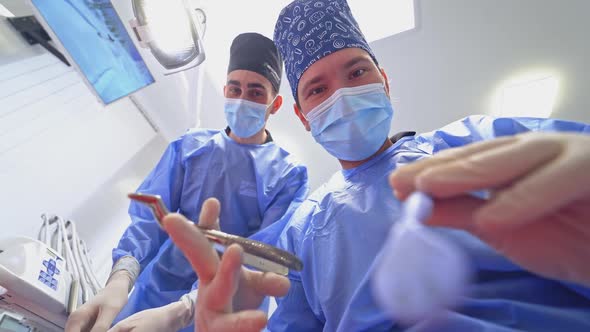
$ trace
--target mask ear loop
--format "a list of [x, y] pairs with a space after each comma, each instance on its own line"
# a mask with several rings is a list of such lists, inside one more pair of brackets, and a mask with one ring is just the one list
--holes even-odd
[[278, 93], [273, 100], [272, 100], [270, 104], [269, 103], [265, 110], [265, 113], [268, 113], [271, 108], [272, 108], [274, 104], [277, 100], [279, 96]]

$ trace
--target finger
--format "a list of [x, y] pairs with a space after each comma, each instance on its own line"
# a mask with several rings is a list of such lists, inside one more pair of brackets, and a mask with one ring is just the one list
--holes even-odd
[[517, 138], [513, 137], [503, 137], [497, 139], [468, 145], [460, 148], [455, 148], [442, 151], [431, 157], [401, 167], [393, 172], [390, 176], [390, 184], [395, 191], [399, 199], [404, 199], [412, 192], [416, 190], [416, 177], [425, 170], [439, 165], [443, 165], [476, 153], [514, 142]]
[[[164, 218], [163, 223], [165, 229], [172, 239], [176, 246], [178, 246], [190, 263], [193, 269], [199, 277], [201, 283], [209, 283], [215, 275], [219, 263], [219, 259], [217, 254], [203, 233], [191, 223], [188, 222], [186, 218], [179, 214], [169, 214]], [[201, 211], [201, 216], [205, 213]], [[206, 208], [204, 203], [203, 209]]]
[[115, 307], [111, 306], [102, 306], [99, 310], [98, 316], [95, 323], [90, 332], [105, 332], [110, 328], [113, 321], [116, 317], [119, 312], [120, 312], [120, 308]]
[[488, 205], [476, 214], [476, 222], [482, 227], [496, 228], [517, 227], [550, 214], [575, 201], [590, 192], [590, 178], [586, 174], [586, 166], [590, 163], [589, 156], [585, 154], [563, 155], [552, 162], [536, 170], [520, 180], [512, 186], [498, 192]]
[[238, 287], [239, 274], [242, 268], [242, 259], [243, 249], [238, 245], [232, 245], [226, 249], [222, 257], [218, 272], [216, 274], [215, 278], [206, 293], [214, 296], [208, 296], [206, 300], [208, 309], [223, 312], [229, 312], [231, 308], [232, 299]]
[[416, 183], [417, 189], [429, 193], [435, 197], [444, 198], [453, 196], [475, 190], [497, 188], [505, 186], [523, 175], [528, 173], [555, 158], [560, 154], [561, 144], [550, 144], [545, 140], [531, 140], [523, 139], [510, 144], [505, 144], [498, 146], [466, 156], [449, 163], [436, 166], [424, 171], [416, 177]]
[[474, 218], [476, 211], [486, 204], [486, 201], [469, 196], [462, 196], [446, 199], [436, 200], [434, 206], [433, 212], [431, 216], [427, 221], [426, 224], [430, 226], [443, 227], [447, 227], [465, 230], [474, 233], [476, 232], [476, 225], [474, 222]]
[[220, 316], [210, 324], [210, 330], [218, 332], [231, 332], [235, 331], [248, 332], [259, 332], [266, 326], [267, 322], [266, 313], [258, 310], [248, 310]]
[[257, 293], [261, 295], [268, 296], [281, 297], [285, 296], [288, 292], [290, 285], [289, 279], [283, 276], [273, 273], [267, 272], [253, 271], [249, 271], [246, 274], [246, 279], [251, 288]]
[[219, 223], [218, 223], [220, 212], [220, 203], [217, 199], [213, 198], [209, 198], [204, 202], [201, 210], [198, 224], [202, 227], [210, 229], [219, 229]]
[[91, 325], [94, 321], [96, 317], [83, 308], [80, 308], [72, 314], [69, 318], [66, 323], [65, 332], [79, 332], [88, 330]]

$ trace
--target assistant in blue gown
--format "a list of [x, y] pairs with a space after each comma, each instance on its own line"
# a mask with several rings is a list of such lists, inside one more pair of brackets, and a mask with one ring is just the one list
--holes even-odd
[[483, 116], [471, 116], [430, 133], [401, 139], [388, 149], [357, 168], [339, 171], [324, 185], [314, 192], [290, 218], [285, 218], [257, 234], [257, 238], [272, 241], [278, 238], [278, 245], [302, 258], [304, 265], [303, 271], [290, 273], [291, 288], [287, 296], [277, 300], [278, 306], [268, 323], [268, 330], [275, 331], [544, 331], [590, 331], [590, 289], [543, 278], [523, 270], [468, 233], [456, 230], [437, 230], [465, 249], [477, 271], [477, 279], [469, 290], [469, 295], [461, 307], [446, 316], [442, 325], [434, 327], [421, 324], [405, 328], [397, 324], [378, 308], [372, 297], [370, 278], [373, 264], [385, 241], [392, 224], [401, 219], [402, 205], [393, 195], [388, 180], [389, 174], [398, 167], [434, 154], [444, 149], [462, 146], [475, 142], [531, 131], [570, 131], [590, 134], [590, 127], [584, 124], [558, 120], [526, 118], [494, 118]]
[[[306, 168], [295, 160], [290, 154], [275, 144], [269, 132], [267, 142], [260, 145], [239, 144], [228, 136], [229, 129], [223, 130], [194, 129], [170, 144], [156, 167], [140, 186], [137, 192], [160, 195], [170, 211], [177, 211], [193, 221], [197, 221], [203, 201], [213, 196], [221, 202], [220, 226], [222, 231], [246, 237], [291, 213], [307, 197], [308, 189]], [[183, 295], [189, 292], [193, 283], [197, 278], [186, 258], [154, 219], [150, 210], [141, 204], [132, 202], [129, 209], [132, 222], [113, 251], [113, 262], [117, 262], [122, 256], [131, 255], [140, 262], [141, 271], [128, 302], [115, 320], [114, 324], [135, 313], [150, 308], [159, 307], [178, 300]]]

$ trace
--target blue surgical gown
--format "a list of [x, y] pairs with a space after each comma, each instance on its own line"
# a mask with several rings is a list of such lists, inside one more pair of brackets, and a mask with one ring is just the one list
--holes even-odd
[[[447, 314], [441, 325], [433, 327], [423, 323], [408, 327], [401, 326], [379, 309], [372, 298], [370, 278], [375, 258], [380, 252], [392, 224], [401, 218], [401, 203], [393, 197], [387, 176], [398, 167], [434, 154], [441, 150], [497, 137], [531, 131], [569, 131], [590, 133], [590, 127], [584, 124], [556, 120], [525, 118], [494, 118], [483, 116], [471, 116], [428, 134], [403, 138], [387, 150], [357, 168], [338, 172], [304, 202], [288, 221], [284, 219], [259, 233], [258, 238], [272, 241], [277, 238], [279, 246], [301, 257], [305, 266], [302, 272], [290, 272], [291, 289], [284, 298], [277, 299], [278, 307], [271, 317], [267, 329], [273, 331], [510, 331], [590, 331], [590, 290], [573, 285], [543, 278], [523, 270], [468, 233], [456, 230], [444, 229], [437, 230], [464, 248], [477, 270], [477, 278], [461, 308]], [[398, 268], [404, 268], [401, 261]]]
[[[307, 170], [294, 157], [271, 141], [258, 145], [239, 144], [229, 137], [225, 131], [194, 129], [170, 144], [158, 164], [140, 186], [137, 192], [161, 195], [164, 202], [171, 211], [177, 211], [193, 221], [197, 221], [203, 201], [213, 196], [221, 202], [220, 225], [222, 231], [242, 236], [248, 236], [287, 215], [291, 214], [307, 196], [309, 189], [307, 183]], [[178, 300], [183, 295], [189, 292], [193, 283], [197, 278], [190, 265], [182, 253], [172, 242], [168, 235], [161, 229], [146, 206], [132, 202], [129, 209], [132, 222], [123, 235], [117, 247], [113, 251], [113, 263], [126, 255], [131, 255], [139, 261], [141, 271], [128, 302], [116, 319], [115, 323], [134, 313], [150, 308], [159, 307]]]

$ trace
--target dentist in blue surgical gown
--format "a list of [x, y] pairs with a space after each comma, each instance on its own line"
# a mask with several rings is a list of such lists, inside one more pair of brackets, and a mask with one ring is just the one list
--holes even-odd
[[[549, 279], [519, 265], [468, 232], [447, 229], [435, 230], [461, 247], [476, 270], [475, 281], [459, 307], [446, 313], [436, 327], [421, 322], [407, 327], [380, 309], [372, 295], [371, 276], [376, 258], [383, 246], [391, 226], [401, 219], [401, 202], [393, 196], [388, 177], [392, 171], [448, 149], [528, 132], [571, 132], [588, 135], [590, 128], [587, 124], [550, 119], [522, 118], [496, 118], [485, 116], [471, 116], [429, 133], [416, 136], [390, 139], [388, 135], [394, 111], [390, 102], [388, 81], [384, 71], [366, 41], [345, 0], [298, 0], [289, 4], [279, 15], [275, 30], [274, 39], [285, 61], [285, 68], [296, 103], [297, 115], [319, 145], [341, 162], [342, 169], [307, 199], [293, 214], [258, 233], [258, 238], [266, 240], [301, 257], [305, 266], [301, 272], [290, 272], [288, 279], [241, 268], [241, 247], [228, 248], [221, 260], [208, 249], [207, 239], [198, 232], [185, 227], [180, 216], [171, 216], [165, 220], [165, 227], [186, 255], [200, 277], [195, 323], [198, 331], [228, 331], [239, 328], [243, 331], [257, 331], [265, 327], [272, 331], [590, 331], [590, 290], [567, 279]], [[212, 200], [205, 203], [201, 225], [212, 226], [220, 209], [218, 201]], [[267, 321], [265, 313], [254, 310], [265, 295], [277, 296], [278, 307]], [[559, 245], [543, 242], [548, 249], [559, 250]], [[579, 226], [582, 235], [589, 229]]]
[[[306, 168], [275, 143], [265, 126], [270, 115], [278, 112], [283, 100], [278, 93], [283, 68], [280, 56], [272, 40], [254, 32], [236, 36], [232, 45], [226, 85], [224, 89], [226, 118], [229, 126], [224, 130], [193, 129], [169, 145], [159, 162], [136, 192], [160, 195], [170, 211], [181, 213], [192, 220], [198, 220], [202, 204], [207, 198], [214, 197], [224, 204], [224, 208], [219, 217], [219, 227], [226, 232], [246, 237], [290, 214], [304, 199], [308, 192]], [[173, 312], [176, 307], [185, 305], [178, 300], [189, 291], [197, 277], [185, 257], [156, 222], [148, 208], [132, 202], [129, 209], [132, 222], [113, 251], [114, 266], [106, 286], [97, 296], [73, 313], [67, 323], [66, 331], [107, 331], [113, 322], [122, 321], [116, 330], [145, 329], [134, 324], [148, 321], [151, 329], [160, 331], [181, 329], [186, 323], [182, 316], [164, 315], [165, 319], [158, 317], [155, 321], [131, 319], [128, 323], [124, 319], [142, 310], [161, 307]], [[128, 299], [128, 292], [133, 287], [133, 291]]]

